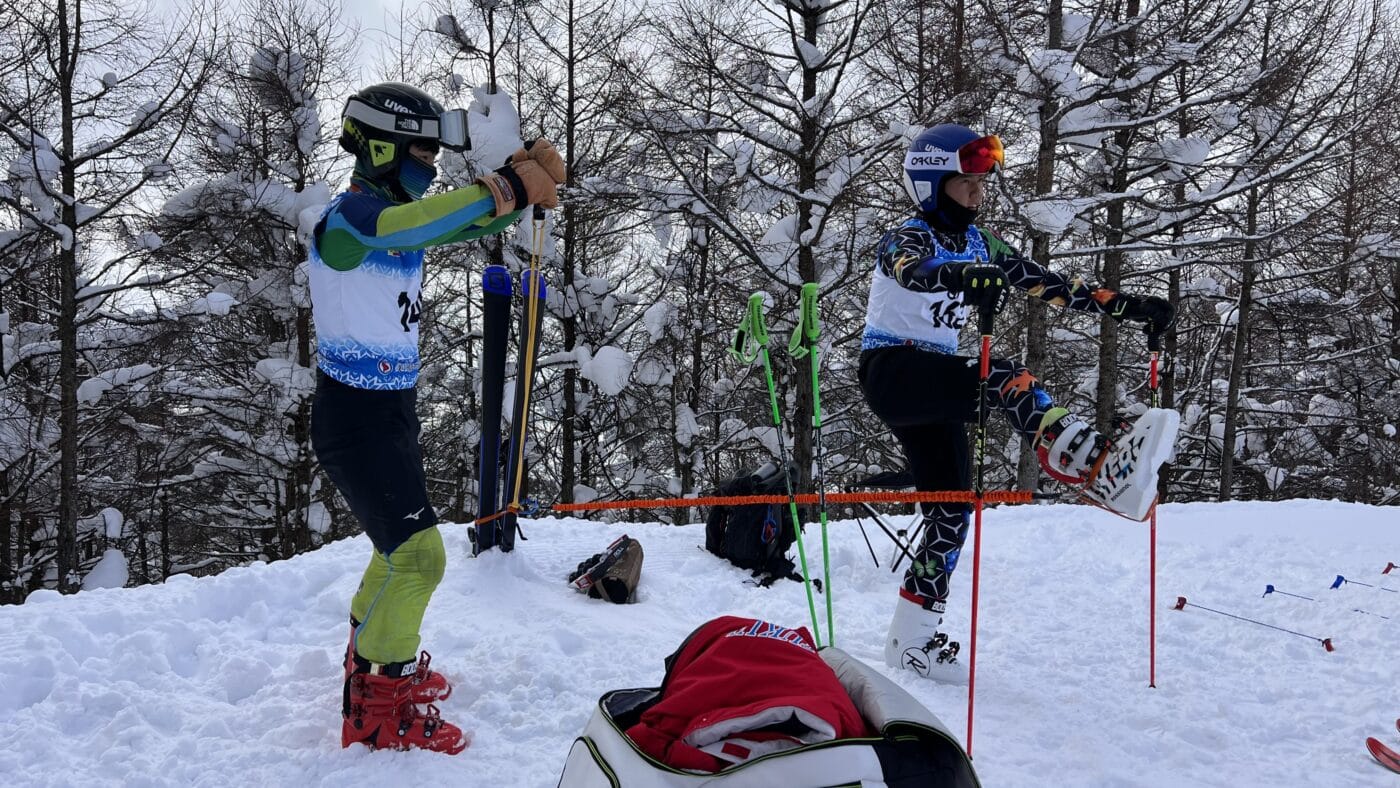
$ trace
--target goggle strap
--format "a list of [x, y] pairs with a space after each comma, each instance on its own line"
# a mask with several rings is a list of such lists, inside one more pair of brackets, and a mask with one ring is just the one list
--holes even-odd
[[384, 130], [410, 137], [431, 139], [437, 141], [440, 135], [440, 118], [413, 114], [388, 112], [374, 107], [356, 99], [352, 99], [347, 102], [344, 116], [365, 122], [376, 129]]

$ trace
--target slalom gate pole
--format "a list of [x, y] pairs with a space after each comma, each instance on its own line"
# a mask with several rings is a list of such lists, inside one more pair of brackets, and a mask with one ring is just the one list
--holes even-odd
[[[1149, 596], [1149, 688], [1155, 688], [1156, 596], [1157, 554], [1157, 507], [1154, 501], [1150, 517]], [[1150, 353], [1149, 376], [1148, 380], [1151, 408], [1160, 407], [1159, 366], [1162, 330], [1154, 330], [1153, 325], [1148, 323], [1147, 344]]]
[[976, 459], [976, 474], [974, 490], [974, 552], [972, 580], [967, 729], [966, 746], [968, 757], [972, 759], [977, 648], [982, 524], [983, 519], [986, 428], [989, 407], [987, 397], [992, 335], [995, 317], [1005, 292], [1005, 279], [1000, 269], [988, 266], [984, 268], [978, 259], [972, 268], [980, 273], [974, 275], [969, 290], [977, 290], [979, 286], [977, 279], [979, 275], [985, 279], [980, 284], [983, 294], [990, 292], [992, 296], [980, 298], [976, 304], [980, 339], [978, 399], [978, 415], [974, 443]]
[[795, 533], [815, 642], [819, 649], [823, 644], [806, 557], [803, 535], [789, 464], [776, 389], [768, 347], [768, 336], [765, 313], [765, 293], [756, 291], [749, 299], [745, 317], [736, 331], [730, 353], [742, 363], [749, 364], [760, 358], [764, 372], [780, 456], [781, 470], [785, 483], [789, 509]]
[[1331, 638], [1320, 638], [1269, 624], [1242, 616], [1218, 610], [1188, 602], [1187, 598], [1179, 595], [1173, 609], [1183, 612], [1187, 606], [1235, 619], [1251, 623], [1272, 629], [1319, 642], [1327, 652], [1335, 651]]
[[1400, 593], [1395, 589], [1376, 585], [1360, 581], [1351, 580], [1339, 574], [1329, 588], [1335, 590], [1346, 584], [1359, 585], [1365, 587], [1372, 588], [1380, 591], [1392, 593]]
[[[1277, 589], [1273, 584], [1267, 584], [1263, 596], [1265, 597], [1271, 594], [1277, 594], [1303, 600], [1317, 602], [1315, 598], [1288, 592]], [[1351, 612], [1354, 612], [1379, 618], [1386, 620], [1390, 620], [1390, 616], [1383, 615], [1359, 608], [1353, 608]]]
[[1316, 601], [1316, 599], [1314, 598], [1279, 590], [1272, 584], [1267, 584], [1264, 592], [1262, 596], [1267, 596], [1270, 594], [1276, 593], [1282, 595], [1302, 599], [1309, 601]]
[[802, 288], [798, 320], [788, 346], [789, 355], [795, 359], [808, 358], [809, 362], [813, 409], [812, 416], [815, 468], [821, 533], [827, 621], [827, 646], [835, 645], [833, 603], [833, 587], [831, 582], [828, 531], [828, 518], [824, 479], [824, 459], [822, 442], [821, 405], [819, 380], [820, 358], [819, 337], [821, 328], [818, 307], [819, 283], [805, 283]]

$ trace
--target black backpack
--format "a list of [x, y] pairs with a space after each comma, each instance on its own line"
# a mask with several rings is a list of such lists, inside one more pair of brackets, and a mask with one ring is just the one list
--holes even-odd
[[[706, 522], [706, 550], [742, 568], [751, 570], [761, 586], [768, 586], [781, 577], [802, 581], [787, 553], [796, 538], [795, 526], [788, 503], [712, 507]], [[784, 494], [787, 490], [783, 476], [774, 464], [770, 463], [752, 473], [742, 474], [720, 485], [717, 495], [765, 495]], [[795, 469], [790, 467], [788, 472], [795, 477]]]

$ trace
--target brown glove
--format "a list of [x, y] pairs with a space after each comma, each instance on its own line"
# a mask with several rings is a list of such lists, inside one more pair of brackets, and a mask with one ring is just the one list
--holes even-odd
[[556, 148], [547, 140], [543, 138], [538, 138], [515, 152], [507, 163], [523, 162], [528, 159], [541, 165], [554, 180], [555, 184], [563, 184], [567, 177], [566, 167]]
[[540, 164], [530, 160], [512, 163], [476, 179], [489, 190], [495, 201], [495, 216], [499, 218], [532, 204], [547, 208], [555, 208], [559, 205], [555, 181]]

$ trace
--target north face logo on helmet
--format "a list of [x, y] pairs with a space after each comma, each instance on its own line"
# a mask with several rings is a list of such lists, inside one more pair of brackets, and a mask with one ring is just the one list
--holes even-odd
[[400, 117], [396, 119], [396, 128], [404, 131], [421, 132], [421, 125], [419, 121], [412, 118]]

